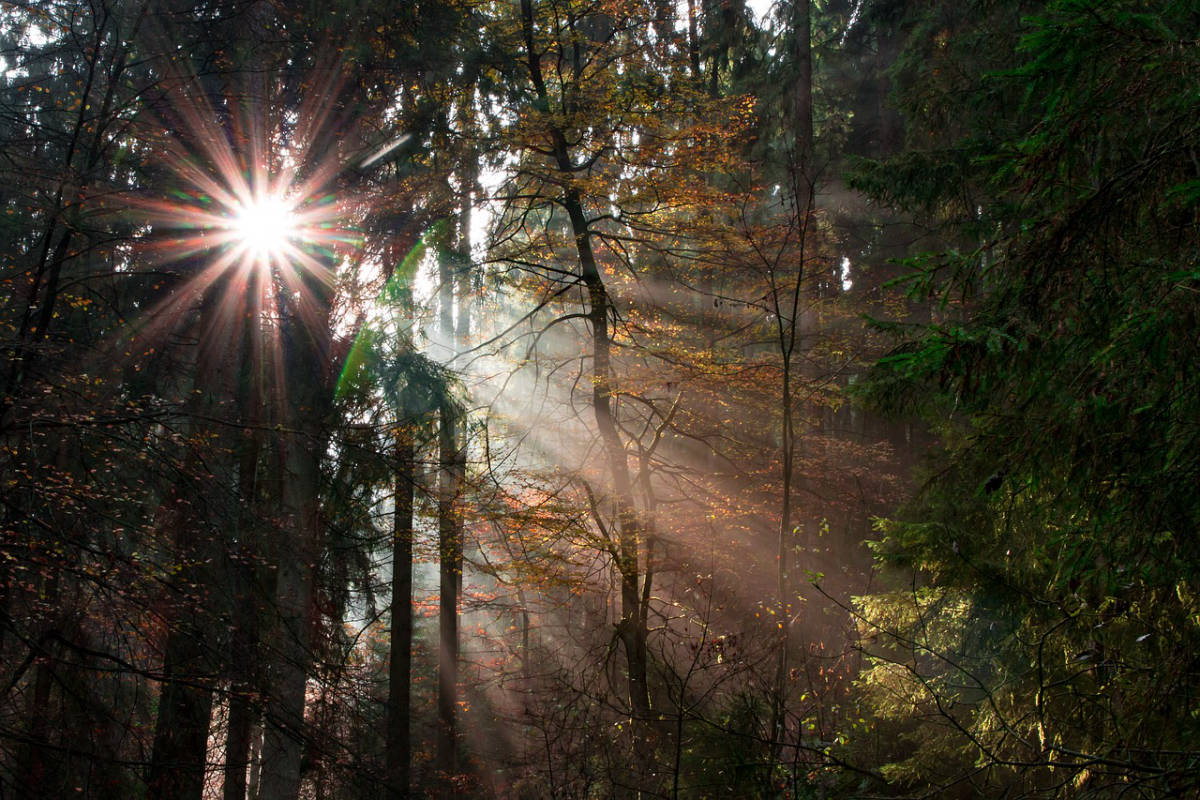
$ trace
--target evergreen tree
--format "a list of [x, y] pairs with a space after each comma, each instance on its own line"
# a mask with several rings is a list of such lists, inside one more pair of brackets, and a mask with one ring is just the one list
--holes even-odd
[[932, 4], [914, 9], [906, 52], [895, 72], [909, 128], [907, 151], [861, 171], [858, 185], [942, 223], [953, 248], [914, 258], [909, 284], [914, 295], [936, 301], [932, 323], [891, 327], [904, 342], [877, 365], [865, 395], [887, 410], [919, 412], [942, 436], [920, 492], [900, 515], [881, 524], [876, 557], [896, 575], [895, 588], [863, 598], [858, 609], [872, 665], [863, 678], [863, 698], [894, 742], [883, 755], [883, 775], [910, 790], [1038, 796], [1168, 796], [1197, 789], [1195, 703], [1198, 646], [1195, 529], [1200, 517], [1196, 431], [1197, 285], [1197, 170], [1194, 153], [1200, 110], [1196, 101], [1197, 49], [1189, 45], [1199, 20], [1193, 4], [1055, 0], [1045, 3]]

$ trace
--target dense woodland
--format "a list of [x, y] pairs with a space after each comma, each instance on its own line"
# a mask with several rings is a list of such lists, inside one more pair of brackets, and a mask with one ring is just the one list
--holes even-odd
[[3, 0], [0, 20], [0, 797], [264, 800], [440, 798], [1140, 798], [1200, 796], [1200, 8], [1194, 0], [399, 0]]

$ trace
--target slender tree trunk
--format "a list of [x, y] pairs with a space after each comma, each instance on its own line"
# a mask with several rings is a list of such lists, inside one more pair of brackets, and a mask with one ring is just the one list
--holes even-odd
[[[38, 647], [40, 653], [36, 655], [32, 698], [26, 710], [29, 718], [27, 738], [28, 742], [17, 774], [22, 794], [35, 798], [48, 797], [54, 782], [49, 780], [47, 773], [50, 763], [48, 747], [50, 731], [51, 711], [50, 707], [53, 676], [53, 663], [58, 657], [60, 644], [44, 636]], [[57, 586], [57, 576], [53, 574], [46, 579], [47, 586]]]
[[241, 561], [232, 566], [235, 583], [235, 605], [232, 611], [233, 630], [231, 635], [229, 672], [231, 682], [225, 753], [223, 800], [245, 800], [252, 731], [256, 714], [251, 698], [257, 681], [258, 648], [259, 642], [258, 617], [259, 610], [254, 586], [256, 579], [256, 559], [250, 547], [241, 547]]
[[413, 554], [414, 450], [411, 432], [402, 426], [396, 434], [395, 445], [396, 464], [393, 527], [393, 560], [391, 625], [386, 743], [387, 792], [390, 800], [404, 800], [409, 797], [411, 752], [410, 718], [411, 712], [411, 652], [413, 633], [413, 582], [412, 578]]
[[158, 713], [148, 778], [148, 797], [166, 800], [200, 800], [203, 790], [214, 677], [217, 667], [212, 656], [212, 624], [206, 619], [203, 598], [191, 596], [193, 592], [203, 592], [213, 578], [207, 566], [212, 544], [199, 529], [200, 523], [183, 510], [186, 500], [183, 492], [175, 491], [169, 508], [163, 510], [163, 528], [174, 531], [173, 556], [178, 562], [178, 596], [170, 601], [176, 605], [169, 614], [170, 626], [165, 646], [162, 689], [158, 702]]
[[241, 691], [233, 691], [230, 696], [226, 743], [226, 761], [225, 765], [222, 796], [223, 800], [245, 800], [247, 788], [247, 773], [249, 764], [251, 740], [254, 719], [253, 710], [247, 695]]
[[287, 434], [283, 437], [286, 450], [283, 496], [286, 541], [280, 542], [277, 555], [275, 626], [262, 759], [262, 796], [264, 800], [295, 800], [299, 793], [303, 747], [306, 737], [304, 718], [307, 679], [310, 659], [310, 635], [314, 570], [318, 555], [319, 515], [316, 498], [318, 490], [318, 454], [312, 450], [320, 434], [312, 429]]
[[[447, 401], [439, 411], [439, 477], [438, 500], [439, 540], [439, 653], [437, 768], [443, 777], [449, 777], [457, 771], [457, 731], [459, 630], [459, 602], [462, 592], [463, 570], [463, 523], [460, 496], [465, 480], [466, 446], [466, 419], [462, 412]], [[440, 297], [441, 309], [439, 320], [442, 338], [456, 355], [469, 337], [470, 327], [469, 223], [471, 214], [467, 210], [460, 218], [458, 231], [446, 230], [447, 240], [439, 253], [439, 267], [444, 282]], [[457, 288], [457, 330], [454, 315], [448, 311], [455, 294]], [[463, 202], [464, 209], [470, 207], [469, 187], [471, 180], [469, 170], [466, 179], [468, 192]]]
[[[581, 277], [588, 292], [588, 317], [592, 334], [592, 407], [608, 459], [618, 505], [618, 570], [621, 576], [621, 617], [619, 632], [626, 654], [631, 710], [636, 718], [649, 719], [650, 707], [647, 674], [646, 630], [641, 623], [638, 561], [640, 530], [634, 504], [632, 481], [624, 449], [612, 410], [611, 344], [608, 331], [609, 297], [595, 260], [590, 230], [578, 190], [573, 187], [566, 190], [561, 201], [569, 216], [580, 264]], [[528, 70], [540, 102], [547, 110], [550, 106], [548, 91], [543, 77], [540, 56], [534, 40], [532, 0], [520, 0]], [[556, 168], [566, 176], [574, 176], [566, 135], [552, 122], [548, 121]]]
[[[438, 246], [438, 271], [439, 281], [437, 291], [438, 319], [438, 329], [443, 344], [449, 351], [453, 351], [455, 338], [454, 309], [455, 258], [452, 249], [455, 236], [454, 232], [448, 224], [438, 223], [445, 226], [440, 232]], [[446, 192], [451, 191], [447, 185]]]
[[[456, 333], [458, 351], [462, 353], [469, 345], [471, 326], [471, 307], [473, 295], [473, 254], [472, 239], [473, 203], [479, 192], [477, 153], [473, 147], [467, 147], [464, 152], [461, 176], [463, 191], [459, 221], [456, 267], [456, 290], [458, 309]], [[465, 140], [474, 135], [475, 123], [474, 86], [465, 89], [467, 99], [462, 108], [462, 127]]]
[[[788, 652], [790, 644], [791, 604], [790, 559], [793, 536], [793, 520], [792, 499], [794, 479], [795, 446], [792, 389], [792, 345], [785, 347], [781, 392], [782, 440], [782, 494], [777, 543], [777, 555], [778, 637], [771, 726], [771, 765], [779, 761], [786, 728], [786, 694], [788, 671]], [[790, 326], [797, 325], [794, 314]]]
[[621, 618], [618, 629], [626, 654], [630, 702], [634, 717], [649, 720], [651, 710], [648, 685], [647, 635], [642, 605], [643, 591], [648, 595], [649, 586], [640, 586], [639, 552], [641, 544], [641, 524], [634, 506], [632, 478], [612, 407], [611, 341], [608, 332], [609, 298], [595, 261], [590, 233], [578, 193], [569, 188], [564, 203], [571, 221], [584, 282], [588, 290], [589, 303], [588, 316], [592, 331], [592, 406], [598, 429], [608, 457], [610, 474], [616, 491], [618, 521], [618, 570], [621, 576]]
[[698, 25], [698, 11], [696, 6], [697, 0], [687, 0], [688, 26], [687, 25], [688, 37], [687, 41], [688, 47], [689, 63], [693, 79], [700, 83], [702, 76], [701, 71], [700, 48]]
[[442, 776], [451, 776], [456, 770], [458, 654], [458, 606], [462, 553], [461, 530], [456, 496], [459, 490], [459, 414], [447, 404], [441, 408], [439, 426], [439, 478], [438, 501], [439, 537], [439, 645], [437, 767]]
[[[801, 344], [801, 299], [806, 287], [807, 261], [812, 248], [810, 240], [815, 190], [811, 33], [811, 0], [792, 0], [792, 57], [796, 74], [790, 111], [795, 139], [789, 162], [792, 210], [799, 252], [798, 257], [799, 269], [790, 288], [773, 280], [772, 292], [782, 362], [781, 409], [782, 444], [782, 493], [777, 556], [778, 628], [779, 634], [771, 725], [771, 762], [776, 764], [781, 757], [786, 735], [788, 664], [792, 612], [790, 566], [794, 526], [793, 494], [795, 486], [796, 437], [793, 381], [795, 353]], [[781, 295], [789, 295], [789, 306], [781, 306]]]
[[[208, 730], [212, 705], [213, 679], [220, 667], [215, 662], [212, 642], [213, 626], [207, 617], [206, 598], [194, 595], [208, 592], [210, 581], [215, 580], [209, 565], [214, 560], [213, 543], [202, 529], [203, 522], [193, 518], [194, 510], [189, 509], [188, 492], [178, 485], [160, 514], [158, 526], [173, 538], [172, 557], [176, 560], [177, 569], [168, 618], [169, 629], [164, 649], [163, 679], [148, 777], [148, 797], [166, 800], [200, 800], [203, 790]], [[199, 467], [198, 459], [190, 458], [188, 472]]]
[[[649, 734], [652, 716], [649, 686], [646, 614], [651, 587], [648, 580], [641, 586], [639, 560], [643, 530], [635, 505], [633, 479], [613, 406], [613, 377], [609, 323], [611, 301], [594, 255], [592, 234], [579, 190], [573, 184], [579, 171], [572, 158], [567, 136], [550, 112], [552, 107], [535, 38], [532, 0], [520, 0], [526, 59], [530, 77], [544, 113], [552, 151], [551, 156], [565, 187], [558, 203], [567, 211], [579, 261], [580, 277], [587, 292], [587, 317], [591, 331], [592, 378], [591, 406], [607, 460], [612, 493], [616, 503], [616, 565], [620, 578], [621, 615], [616, 629], [625, 654], [633, 738], [633, 756], [637, 763], [630, 784], [647, 789], [653, 782], [654, 745]], [[573, 100], [563, 96], [564, 112], [572, 113]], [[581, 59], [576, 47], [575, 58], [577, 76]]]
[[[261, 442], [258, 426], [261, 416], [261, 386], [257, 383], [255, 366], [262, 364], [256, 354], [258, 339], [256, 327], [250, 323], [250, 311], [246, 311], [242, 334], [237, 395], [237, 405], [242, 424], [241, 437], [238, 448], [237, 524], [229, 545], [230, 574], [233, 582], [233, 607], [231, 611], [230, 657], [227, 669], [230, 685], [222, 800], [245, 800], [251, 743], [256, 713], [252, 703], [252, 696], [258, 680], [259, 614], [258, 594], [255, 590], [259, 577], [259, 552], [255, 527], [255, 513], [258, 509], [258, 470]], [[244, 294], [247, 309], [251, 309], [259, 289], [256, 279]]]
[[807, 217], [811, 212], [813, 191], [815, 182], [814, 147], [813, 70], [811, 33], [811, 0], [792, 0], [792, 29], [791, 44], [796, 73], [793, 88], [791, 122], [795, 138], [792, 160], [789, 171], [792, 178], [792, 191], [799, 225], [807, 227]]

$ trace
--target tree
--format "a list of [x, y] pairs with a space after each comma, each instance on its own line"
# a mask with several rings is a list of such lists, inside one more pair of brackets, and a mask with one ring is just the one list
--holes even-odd
[[[158, 551], [152, 518], [168, 488], [141, 464], [152, 464], [182, 484], [205, 480], [189, 461], [184, 437], [153, 446], [155, 424], [169, 438], [179, 430], [178, 373], [169, 367], [150, 381], [127, 381], [128, 361], [119, 358], [128, 317], [148, 299], [150, 282], [135, 272], [130, 246], [135, 227], [114, 213], [153, 169], [146, 158], [156, 147], [148, 141], [140, 154], [130, 152], [132, 119], [162, 95], [153, 65], [158, 50], [143, 36], [153, 17], [148, 8], [103, 2], [84, 9], [65, 3], [4, 10], [5, 68], [2, 84], [5, 189], [0, 196], [6, 219], [5, 279], [12, 290], [3, 306], [5, 362], [0, 427], [5, 443], [4, 537], [20, 556], [5, 561], [2, 598], [6, 675], [5, 782], [24, 792], [48, 796], [95, 784], [117, 793], [133, 782], [117, 765], [129, 756], [130, 732], [148, 724], [147, 703], [137, 698], [137, 675], [158, 675], [152, 652], [157, 640], [153, 619], [140, 612], [157, 593], [139, 573], [156, 562]], [[59, 400], [47, 406], [40, 398], [58, 392]]]
[[[864, 599], [858, 609], [873, 665], [865, 677], [865, 700], [886, 726], [912, 742], [887, 753], [884, 774], [902, 787], [1023, 796], [1164, 796], [1196, 787], [1189, 703], [1196, 648], [1191, 589], [1195, 557], [1188, 531], [1197, 521], [1193, 436], [1184, 421], [1194, 415], [1195, 382], [1173, 366], [1194, 360], [1195, 167], [1189, 143], [1200, 121], [1186, 96], [1196, 54], [1182, 44], [1196, 18], [1184, 4], [1054, 2], [988, 5], [983, 15], [936, 5], [917, 10], [898, 77], [912, 124], [907, 152], [863, 172], [859, 184], [943, 222], [957, 247], [913, 260], [912, 292], [940, 303], [930, 325], [897, 327], [903, 343], [877, 366], [866, 395], [890, 410], [916, 410], [936, 425], [943, 442], [920, 494], [899, 516], [882, 524], [877, 553], [881, 563], [914, 577]], [[909, 719], [924, 714], [939, 720], [937, 727], [912, 728]]]

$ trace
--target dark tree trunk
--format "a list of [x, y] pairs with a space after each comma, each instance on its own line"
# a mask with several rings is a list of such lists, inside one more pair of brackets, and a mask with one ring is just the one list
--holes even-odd
[[643, 596], [648, 597], [650, 586], [640, 586], [639, 554], [642, 530], [633, 500], [633, 484], [625, 451], [612, 409], [611, 341], [608, 334], [609, 298], [595, 261], [590, 234], [580, 198], [572, 188], [564, 200], [572, 225], [584, 283], [588, 290], [589, 303], [588, 316], [592, 331], [592, 405], [597, 425], [609, 462], [609, 469], [617, 497], [618, 549], [617, 567], [621, 577], [621, 617], [619, 632], [626, 654], [631, 709], [636, 718], [648, 721], [651, 711], [649, 695], [646, 617], [643, 608]]
[[[792, 0], [792, 31], [791, 42], [795, 73], [791, 110], [791, 123], [795, 138], [791, 168], [793, 197], [799, 216], [807, 216], [815, 178], [813, 160], [814, 148], [813, 70], [811, 32], [811, 0]], [[806, 220], [800, 219], [800, 225], [805, 224]]]
[[[149, 797], [167, 800], [202, 800], [214, 678], [221, 666], [215, 657], [213, 607], [216, 586], [229, 576], [220, 573], [219, 543], [212, 531], [220, 516], [219, 502], [205, 497], [217, 473], [232, 476], [232, 466], [218, 454], [189, 452], [185, 468], [160, 513], [159, 527], [172, 541], [171, 557], [175, 560], [175, 581], [168, 602], [168, 633], [164, 651], [163, 680], [148, 778]], [[196, 420], [218, 419], [228, 411], [228, 401], [232, 398], [238, 358], [226, 359], [222, 351], [229, 322], [223, 310], [232, 281], [224, 275], [206, 289], [200, 303], [199, 321], [195, 331], [199, 343], [193, 393], [187, 407]], [[220, 434], [210, 422], [194, 422], [195, 432], [208, 438]]]
[[231, 693], [226, 744], [226, 763], [224, 769], [222, 800], [245, 800], [246, 796], [250, 748], [254, 717], [252, 707], [247, 696], [243, 693]]
[[793, 494], [796, 487], [795, 467], [797, 444], [794, 389], [796, 351], [802, 344], [802, 296], [807, 290], [807, 261], [813, 249], [810, 239], [815, 189], [811, 34], [811, 0], [792, 0], [792, 57], [795, 69], [791, 113], [795, 139], [789, 165], [794, 222], [799, 250], [797, 261], [799, 268], [792, 284], [772, 282], [772, 297], [782, 364], [780, 395], [782, 439], [782, 494], [777, 542], [777, 580], [779, 627], [771, 720], [771, 762], [779, 762], [786, 737], [787, 686], [790, 639], [792, 586], [790, 576], [794, 523]]
[[203, 794], [209, 721], [212, 707], [212, 690], [209, 684], [209, 660], [198, 632], [179, 626], [168, 638], [169, 659], [164, 668], [164, 686], [159, 701], [159, 710], [148, 782], [148, 797], [166, 800], [201, 800]]
[[[457, 772], [457, 731], [459, 630], [459, 602], [462, 592], [463, 568], [463, 520], [460, 497], [465, 480], [466, 450], [466, 427], [463, 412], [448, 401], [440, 408], [438, 513], [439, 529], [439, 638], [437, 768], [444, 778]], [[441, 296], [442, 310], [440, 321], [442, 336], [455, 354], [464, 347], [470, 332], [470, 236], [470, 188], [474, 180], [469, 169], [464, 181], [467, 186], [457, 232], [446, 231], [455, 241], [446, 241], [439, 259], [445, 287]], [[451, 289], [457, 290], [456, 315], [446, 312], [452, 297]]]
[[[254, 355], [257, 340], [256, 331], [248, 324], [242, 332], [237, 401], [242, 423], [241, 440], [238, 445], [237, 525], [229, 545], [230, 562], [229, 569], [233, 584], [233, 605], [231, 612], [230, 656], [227, 668], [230, 687], [222, 800], [245, 800], [252, 733], [257, 714], [251, 698], [258, 684], [259, 596], [255, 590], [259, 580], [258, 531], [254, 530], [259, 497], [258, 471], [261, 443], [258, 427], [261, 421], [261, 387], [257, 384], [255, 367], [259, 362]], [[244, 295], [247, 303], [259, 289], [253, 285]]]
[[411, 752], [410, 716], [411, 712], [411, 653], [413, 633], [412, 599], [414, 474], [414, 446], [410, 432], [402, 427], [396, 434], [395, 449], [396, 466], [393, 527], [393, 560], [391, 626], [386, 743], [387, 792], [390, 800], [404, 800], [409, 797]]
[[174, 532], [174, 557], [178, 563], [177, 584], [170, 599], [169, 626], [164, 653], [162, 684], [150, 765], [147, 778], [149, 798], [168, 800], [202, 800], [214, 676], [216, 669], [211, 646], [212, 626], [206, 616], [205, 598], [199, 595], [213, 578], [208, 567], [212, 542], [207, 540], [193, 511], [188, 511], [184, 493], [178, 486], [162, 515], [159, 528]]
[[257, 598], [253, 588], [257, 572], [253, 554], [245, 547], [242, 562], [232, 566], [236, 583], [232, 633], [230, 645], [230, 662], [228, 670], [231, 679], [224, 768], [223, 800], [245, 800], [252, 731], [257, 713], [252, 698], [258, 679], [257, 671], [259, 635]]
[[458, 654], [458, 606], [462, 561], [462, 527], [457, 497], [461, 484], [461, 460], [459, 434], [459, 413], [447, 404], [442, 407], [439, 425], [439, 478], [438, 501], [439, 537], [439, 645], [437, 767], [442, 776], [453, 775], [456, 769]]
[[43, 643], [42, 653], [36, 657], [32, 700], [26, 711], [29, 715], [28, 744], [19, 777], [21, 793], [36, 798], [49, 796], [51, 784], [47, 775], [49, 760], [47, 747], [50, 730], [50, 708], [52, 681], [52, 662], [57, 652], [57, 642], [53, 642], [53, 651]]
[[324, 424], [332, 397], [327, 384], [332, 367], [329, 350], [330, 332], [331, 288], [315, 276], [310, 276], [285, 317], [281, 331], [284, 373], [287, 377], [285, 431], [282, 437], [281, 513], [283, 524], [274, 546], [275, 582], [275, 605], [271, 639], [269, 692], [262, 753], [261, 800], [295, 800], [300, 790], [303, 748], [306, 739], [305, 712], [306, 685], [310, 667], [314, 584], [321, 547], [320, 468], [328, 444]]
[[[647, 641], [639, 576], [640, 524], [634, 503], [633, 484], [624, 447], [612, 407], [611, 341], [608, 330], [610, 299], [596, 262], [592, 244], [592, 235], [578, 189], [569, 187], [560, 200], [569, 216], [580, 265], [580, 276], [588, 294], [587, 317], [590, 323], [592, 340], [592, 408], [607, 458], [617, 505], [617, 567], [621, 577], [621, 617], [618, 630], [626, 655], [631, 713], [635, 719], [645, 721], [650, 719]], [[520, 0], [525, 50], [530, 77], [542, 107], [550, 109], [550, 100], [541, 65], [541, 56], [535, 43], [532, 0]], [[572, 178], [576, 173], [566, 135], [556, 123], [547, 119], [555, 166], [565, 178]], [[645, 748], [639, 747], [639, 755], [645, 755]]]

